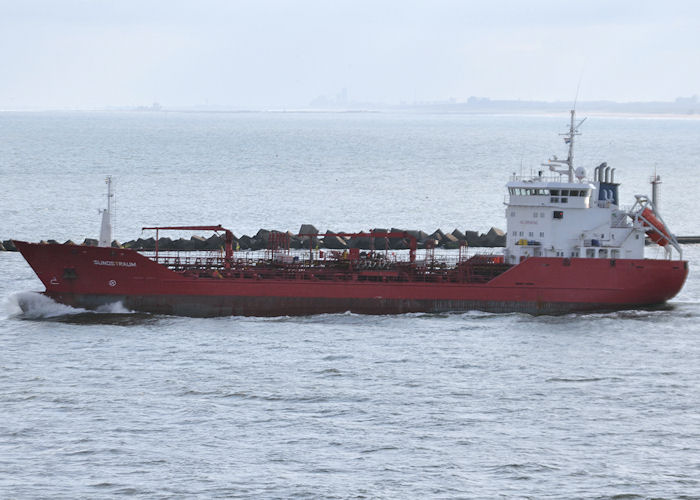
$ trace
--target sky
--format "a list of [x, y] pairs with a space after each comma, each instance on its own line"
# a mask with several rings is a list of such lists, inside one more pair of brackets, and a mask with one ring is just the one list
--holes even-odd
[[463, 101], [472, 96], [506, 99], [572, 101], [580, 84], [579, 100], [672, 101], [677, 97], [700, 94], [700, 1], [561, 0], [493, 1], [305, 0], [190, 0], [0, 0], [0, 109], [43, 108], [89, 109], [114, 106], [137, 106], [160, 102], [164, 107], [216, 105], [244, 108], [303, 108], [320, 96], [335, 96], [345, 88], [349, 101], [391, 104], [449, 100]]

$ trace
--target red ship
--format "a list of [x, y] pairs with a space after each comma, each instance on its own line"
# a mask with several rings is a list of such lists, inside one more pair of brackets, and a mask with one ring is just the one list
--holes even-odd
[[[401, 231], [360, 234], [335, 233], [349, 243], [349, 251], [320, 253], [312, 247], [316, 234], [299, 234], [309, 245], [309, 250], [292, 253], [284, 240], [274, 240], [263, 258], [235, 251], [233, 232], [220, 226], [174, 226], [143, 229], [168, 230], [211, 230], [225, 234], [223, 252], [204, 254], [158, 252], [148, 255], [133, 250], [109, 247], [108, 212], [99, 247], [14, 242], [46, 288], [45, 294], [60, 303], [91, 309], [117, 302], [134, 311], [193, 316], [249, 315], [254, 316], [302, 315], [330, 313], [396, 314], [414, 312], [444, 312], [473, 310], [549, 314], [648, 307], [665, 303], [679, 292], [687, 277], [688, 263], [682, 259], [682, 249], [661, 217], [653, 200], [638, 195], [631, 209], [620, 208], [614, 170], [601, 163], [589, 180], [583, 167], [573, 168], [573, 145], [579, 129], [572, 110], [570, 128], [564, 138], [570, 149], [567, 159], [553, 158], [547, 162], [549, 178], [543, 171], [529, 178], [514, 176], [507, 185], [510, 199], [506, 209], [508, 232], [504, 255], [470, 255], [460, 250], [453, 262], [440, 261], [430, 250], [418, 259], [416, 238], [411, 232]], [[352, 244], [356, 238], [369, 236], [379, 249], [391, 239], [405, 240], [409, 248], [405, 260], [384, 250], [361, 251]], [[665, 249], [664, 259], [644, 259], [645, 235]]]

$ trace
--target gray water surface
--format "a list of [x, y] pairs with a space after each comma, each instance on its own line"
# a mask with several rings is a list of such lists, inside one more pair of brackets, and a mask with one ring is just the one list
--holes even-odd
[[[554, 317], [479, 313], [374, 317], [349, 314], [304, 317], [195, 319], [132, 313], [117, 304], [98, 313], [66, 308], [36, 293], [44, 288], [17, 253], [0, 253], [0, 498], [111, 498], [124, 495], [148, 498], [416, 498], [700, 498], [700, 278], [700, 246], [684, 247], [692, 270], [685, 288], [666, 308]], [[127, 115], [0, 114], [5, 139], [0, 147], [3, 199], [0, 237], [69, 238], [97, 233], [105, 173], [118, 176], [118, 238], [129, 239], [143, 223], [223, 223], [239, 234], [264, 226], [295, 229], [303, 222], [349, 230], [394, 224], [426, 229], [502, 225], [502, 187], [520, 156], [503, 145], [516, 140], [539, 161], [561, 146], [556, 133], [565, 119], [492, 117]], [[588, 121], [581, 161], [597, 156], [592, 146], [624, 156], [619, 144], [629, 144], [623, 198], [646, 189], [651, 150], [678, 151], [673, 171], [664, 172], [664, 216], [679, 234], [699, 227], [686, 194], [699, 192], [697, 181], [685, 176], [693, 165], [686, 140], [699, 130], [695, 121]], [[210, 194], [185, 207], [175, 201]], [[639, 151], [637, 133], [644, 133], [648, 143]]]

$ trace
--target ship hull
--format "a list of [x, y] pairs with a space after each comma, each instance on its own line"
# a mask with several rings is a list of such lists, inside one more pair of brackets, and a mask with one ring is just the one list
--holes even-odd
[[234, 316], [296, 316], [352, 312], [357, 314], [382, 315], [413, 313], [439, 313], [477, 311], [496, 313], [508, 313], [519, 312], [535, 315], [555, 315], [571, 313], [657, 307], [664, 303], [626, 304], [612, 304], [589, 302], [564, 302], [461, 300], [360, 299], [333, 299], [324, 298], [212, 296], [182, 295], [92, 295], [43, 292], [55, 301], [75, 307], [94, 309], [119, 303], [129, 310], [158, 314], [197, 317]]
[[194, 277], [176, 273], [132, 250], [58, 245], [45, 245], [16, 242], [18, 248], [46, 287], [46, 295], [61, 303], [90, 309], [117, 302], [134, 311], [191, 316], [225, 316], [229, 315], [268, 316], [350, 312], [369, 314], [431, 313], [476, 310], [495, 312], [523, 312], [531, 314], [559, 314], [580, 311], [593, 311], [649, 307], [663, 304], [677, 294], [684, 284], [689, 269], [686, 261], [635, 259], [572, 259], [533, 257], [511, 268], [485, 283], [408, 281], [361, 281], [351, 274], [330, 280], [317, 278], [311, 271], [292, 279], [245, 277], [232, 278]]

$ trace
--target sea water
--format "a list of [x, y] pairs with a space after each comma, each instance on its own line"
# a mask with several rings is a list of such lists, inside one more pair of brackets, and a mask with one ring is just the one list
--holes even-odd
[[[700, 277], [700, 246], [683, 247], [691, 272], [683, 291], [664, 308], [610, 313], [536, 317], [520, 314], [414, 314], [378, 317], [344, 314], [303, 317], [194, 319], [133, 313], [116, 303], [95, 312], [61, 306], [35, 292], [44, 289], [19, 254], [0, 252], [0, 498], [214, 497], [309, 498], [384, 497], [697, 498], [700, 493]], [[552, 154], [567, 154], [560, 136], [568, 117], [472, 116], [391, 114], [1, 113], [0, 118], [0, 238], [81, 240], [97, 236], [105, 196], [104, 175], [114, 175], [117, 189], [116, 239], [138, 238], [142, 225], [222, 224], [238, 235], [264, 228], [296, 231], [303, 222], [323, 229], [351, 231], [380, 227], [435, 230], [504, 228], [504, 184], [511, 173], [530, 173]], [[577, 138], [576, 161], [591, 170], [603, 160], [615, 168], [624, 203], [649, 190], [648, 180], [655, 170], [662, 178], [660, 201], [663, 216], [677, 234], [700, 234], [697, 206], [700, 120], [590, 117]]]

